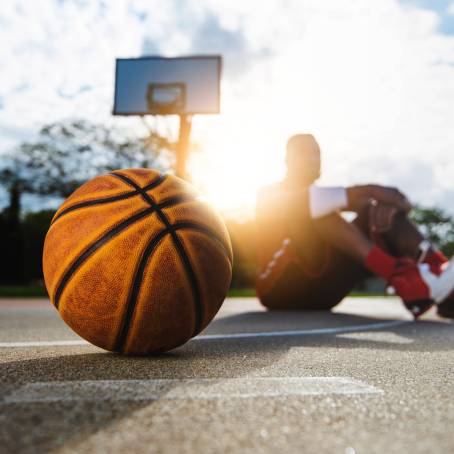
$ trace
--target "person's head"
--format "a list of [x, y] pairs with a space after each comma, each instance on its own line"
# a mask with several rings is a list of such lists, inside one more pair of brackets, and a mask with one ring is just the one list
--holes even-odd
[[305, 186], [310, 185], [319, 178], [321, 165], [320, 156], [320, 147], [312, 134], [295, 134], [288, 139], [286, 149], [286, 155], [287, 177], [292, 183]]

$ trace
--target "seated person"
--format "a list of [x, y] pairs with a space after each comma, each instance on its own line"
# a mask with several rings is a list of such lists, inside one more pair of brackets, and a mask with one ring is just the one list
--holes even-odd
[[[345, 187], [320, 187], [315, 184], [320, 175], [320, 149], [314, 137], [309, 134], [298, 134], [288, 139], [286, 159], [287, 174], [284, 180], [264, 188], [259, 192], [256, 211], [258, 250], [260, 270], [256, 285], [257, 293], [262, 303], [270, 309], [328, 310], [336, 305], [364, 278], [373, 275], [381, 277], [401, 298], [415, 319], [436, 303], [440, 316], [454, 317], [454, 265], [445, 256], [426, 240], [407, 216], [411, 208], [409, 201], [400, 191], [394, 188], [372, 185]], [[340, 211], [351, 211], [357, 214], [354, 222], [348, 222], [340, 215]]]

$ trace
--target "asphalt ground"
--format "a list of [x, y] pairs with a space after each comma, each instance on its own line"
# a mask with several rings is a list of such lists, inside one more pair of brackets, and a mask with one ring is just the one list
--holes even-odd
[[332, 313], [265, 312], [254, 298], [234, 298], [226, 301], [216, 319], [200, 336], [172, 352], [155, 357], [135, 358], [109, 353], [84, 343], [64, 325], [51, 305], [46, 300], [0, 300], [0, 449], [2, 453], [68, 452], [212, 453], [445, 453], [454, 452], [454, 326], [431, 312], [420, 321], [414, 323], [396, 298], [348, 298]]

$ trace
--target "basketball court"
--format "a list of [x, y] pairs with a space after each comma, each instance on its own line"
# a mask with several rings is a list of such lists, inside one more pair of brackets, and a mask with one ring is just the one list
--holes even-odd
[[451, 430], [454, 417], [452, 372], [454, 365], [452, 350], [454, 331], [452, 324], [440, 320], [432, 313], [417, 323], [411, 321], [396, 298], [349, 298], [333, 313], [265, 312], [254, 298], [233, 298], [226, 301], [217, 317], [202, 334], [176, 350], [156, 357], [126, 357], [106, 352], [84, 342], [68, 329], [47, 300], [2, 300], [0, 323], [2, 434], [7, 452], [84, 452], [103, 451], [178, 452], [396, 452], [450, 452], [454, 447]]
[[[433, 308], [416, 323], [397, 297], [348, 297], [332, 312], [266, 311], [256, 298], [227, 298], [215, 317], [232, 281], [232, 242], [221, 218], [212, 210], [210, 190], [201, 197], [179, 178], [150, 169], [113, 169], [110, 173], [84, 182], [59, 208], [44, 242], [43, 264], [44, 280], [51, 302], [46, 299], [0, 299], [0, 450], [10, 453], [52, 452], [57, 453], [129, 452], [160, 453], [401, 453], [454, 452], [452, 429], [454, 422], [454, 328], [452, 322], [438, 318]], [[190, 139], [195, 116], [220, 114], [224, 49], [201, 55], [191, 48], [195, 55], [169, 56], [180, 54], [176, 49], [163, 55], [118, 58], [101, 72], [112, 70], [114, 117], [137, 117], [128, 127], [134, 131], [144, 127], [148, 135], [137, 136], [137, 142], [156, 159], [156, 167], [197, 184], [197, 173], [191, 167], [190, 155], [204, 134], [210, 144], [209, 123]], [[246, 201], [270, 175], [259, 174], [270, 153], [249, 137], [256, 129], [274, 147], [264, 131], [269, 123], [252, 130], [247, 123], [262, 124], [266, 108], [270, 117], [301, 118], [301, 128], [330, 129], [323, 110], [337, 112], [338, 105], [362, 112], [362, 98], [367, 99], [367, 110], [386, 110], [366, 90], [370, 82], [343, 87], [341, 98], [333, 97], [335, 84], [316, 74], [312, 80], [309, 64], [300, 75], [283, 67], [275, 73], [291, 72], [292, 78], [279, 77], [279, 87], [289, 82], [310, 87], [305, 97], [286, 92], [288, 109], [281, 109], [281, 94], [270, 93], [245, 108], [239, 108], [232, 128], [232, 96], [247, 99], [252, 85], [241, 87], [241, 78], [225, 104], [231, 108], [223, 133], [215, 137], [215, 153], [227, 155], [236, 168], [247, 167], [248, 195], [237, 182], [242, 178], [224, 167], [222, 158], [206, 167], [208, 181], [229, 174], [218, 195], [236, 190]], [[261, 46], [247, 57], [258, 68], [252, 84], [268, 77], [259, 63], [275, 50]], [[54, 86], [61, 98], [72, 98], [81, 93], [101, 98], [97, 83], [89, 81], [73, 96]], [[251, 166], [240, 154], [230, 154], [230, 148], [251, 151], [251, 142], [258, 151]], [[350, 206], [345, 188], [341, 188], [345, 201], [321, 216]], [[268, 273], [284, 253], [277, 248], [269, 261]], [[345, 128], [336, 117], [332, 134], [347, 142], [337, 131]], [[385, 80], [372, 72], [359, 72], [360, 77]], [[235, 146], [221, 144], [228, 134], [236, 141]], [[275, 161], [270, 160], [263, 169], [275, 173]], [[392, 131], [395, 125], [388, 124], [388, 113], [382, 131]], [[405, 110], [396, 112], [395, 120], [409, 117]], [[376, 146], [374, 137], [384, 136], [371, 130], [369, 142]], [[351, 81], [341, 70], [334, 80]], [[121, 143], [115, 151], [121, 154], [128, 143]], [[444, 300], [452, 290], [445, 285], [446, 293], [436, 301]], [[343, 56], [340, 66], [353, 66]], [[277, 301], [290, 302], [290, 298], [278, 296]], [[409, 167], [412, 178], [419, 169]], [[323, 66], [320, 75], [332, 73]], [[312, 50], [301, 61], [314, 57]], [[125, 354], [112, 353], [93, 344]], [[226, 27], [221, 36], [234, 32]], [[337, 117], [349, 117], [340, 109]], [[98, 106], [106, 114], [106, 103]], [[355, 145], [364, 152], [362, 141]], [[54, 71], [62, 65], [53, 62]]]

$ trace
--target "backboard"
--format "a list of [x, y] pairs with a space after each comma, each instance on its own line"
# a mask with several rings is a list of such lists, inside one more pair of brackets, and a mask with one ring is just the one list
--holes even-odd
[[116, 59], [115, 89], [113, 115], [166, 115], [177, 114], [181, 115], [204, 114], [215, 114], [220, 112], [220, 88], [221, 56], [193, 56], [176, 58], [154, 57]]

